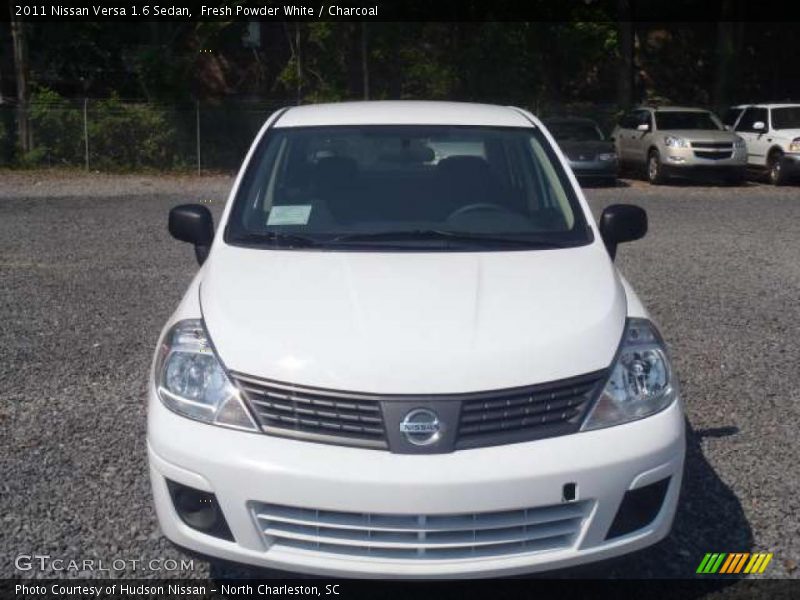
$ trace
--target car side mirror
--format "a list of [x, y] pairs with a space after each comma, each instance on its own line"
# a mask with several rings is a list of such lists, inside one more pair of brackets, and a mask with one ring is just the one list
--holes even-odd
[[766, 126], [764, 122], [760, 121], [756, 121], [758, 122], [754, 122], [752, 126], [753, 130], [758, 131], [762, 131], [766, 130]]
[[650, 130], [650, 125], [645, 123], [643, 123], [638, 125], [636, 129], [641, 132], [649, 132]]
[[612, 260], [616, 257], [617, 244], [641, 239], [646, 234], [648, 227], [647, 215], [644, 209], [634, 205], [614, 204], [604, 209], [600, 217], [599, 226], [600, 234]]
[[194, 246], [196, 258], [199, 264], [203, 264], [209, 254], [214, 234], [213, 218], [210, 212], [205, 206], [194, 204], [185, 204], [174, 207], [170, 210], [168, 222], [168, 229], [171, 235], [177, 240], [192, 243]]

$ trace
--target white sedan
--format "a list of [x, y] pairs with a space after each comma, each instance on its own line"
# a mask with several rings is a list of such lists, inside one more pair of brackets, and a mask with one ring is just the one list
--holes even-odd
[[596, 225], [581, 190], [549, 133], [531, 113], [517, 108], [458, 103], [372, 102], [291, 107], [269, 117], [244, 161], [216, 231], [206, 207], [182, 204], [171, 211], [168, 225], [174, 237], [192, 243], [201, 266], [159, 339], [149, 382], [148, 446], [153, 494], [163, 534], [178, 545], [213, 557], [293, 571], [353, 577], [484, 577], [561, 568], [628, 553], [656, 543], [669, 533], [678, 501], [685, 453], [684, 416], [675, 373], [658, 329], [613, 262], [618, 244], [643, 237], [648, 226], [644, 210], [627, 204], [607, 207]]

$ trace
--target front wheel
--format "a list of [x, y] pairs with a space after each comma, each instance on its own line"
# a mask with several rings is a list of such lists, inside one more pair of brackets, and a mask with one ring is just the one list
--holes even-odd
[[647, 168], [648, 181], [653, 185], [663, 184], [665, 180], [663, 169], [658, 151], [654, 150], [649, 154]]
[[784, 185], [786, 181], [786, 177], [782, 165], [783, 156], [782, 152], [775, 152], [770, 155], [768, 162], [768, 177], [771, 184], [777, 186]]

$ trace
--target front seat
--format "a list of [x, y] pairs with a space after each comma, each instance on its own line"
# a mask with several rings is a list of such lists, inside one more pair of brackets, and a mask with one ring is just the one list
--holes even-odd
[[340, 156], [323, 157], [317, 162], [312, 173], [313, 194], [326, 205], [331, 215], [339, 222], [351, 222], [358, 213], [356, 203], [356, 191], [358, 175], [358, 166], [356, 161], [352, 158]]
[[438, 163], [435, 176], [437, 191], [441, 199], [441, 204], [443, 211], [441, 217], [445, 218], [455, 210], [471, 204], [496, 202], [492, 189], [493, 176], [488, 163], [484, 158], [476, 156], [452, 156], [443, 159]]

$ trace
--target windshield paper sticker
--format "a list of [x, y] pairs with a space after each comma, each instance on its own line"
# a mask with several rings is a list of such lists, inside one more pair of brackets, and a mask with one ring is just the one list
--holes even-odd
[[267, 225], [307, 225], [312, 206], [310, 205], [284, 205], [282, 206], [273, 206], [268, 216]]

